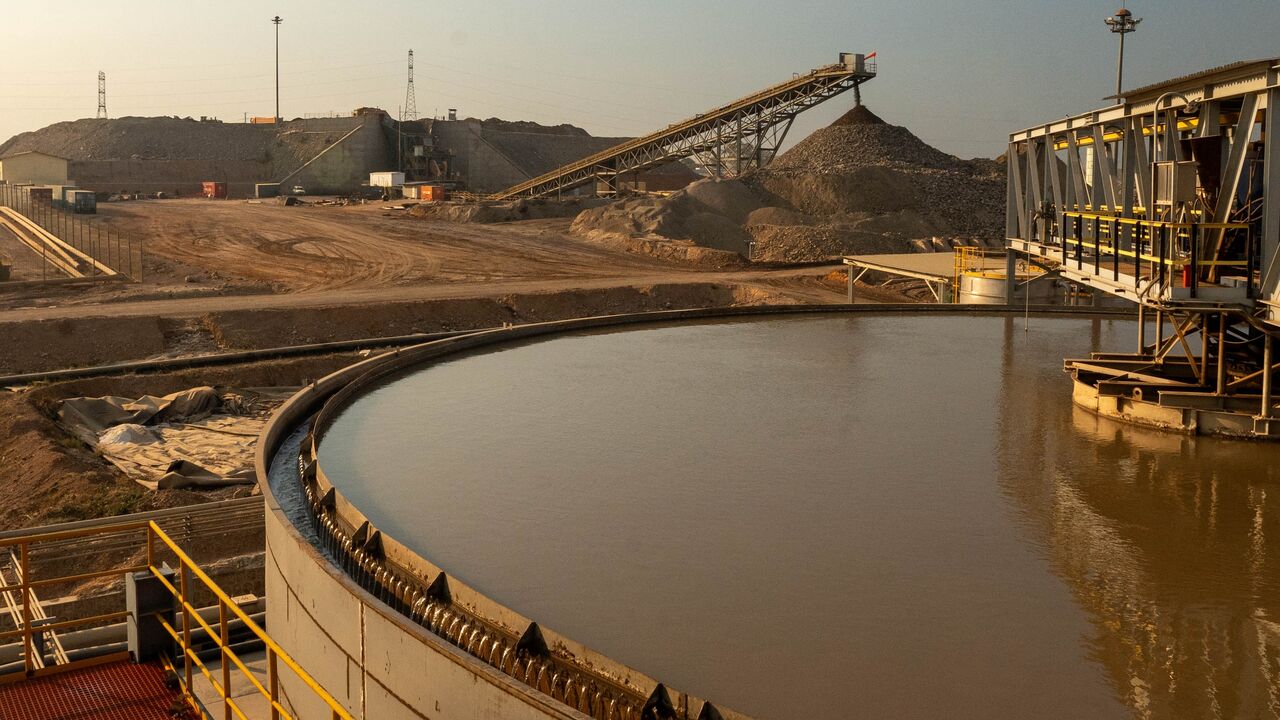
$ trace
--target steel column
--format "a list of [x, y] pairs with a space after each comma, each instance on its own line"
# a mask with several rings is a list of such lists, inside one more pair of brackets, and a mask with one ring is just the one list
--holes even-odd
[[1261, 252], [1260, 265], [1262, 272], [1259, 293], [1261, 297], [1280, 300], [1280, 86], [1280, 73], [1274, 71], [1269, 74], [1272, 87], [1268, 92], [1263, 131], [1264, 144], [1264, 212], [1262, 222]]
[[1225, 394], [1226, 388], [1226, 348], [1227, 348], [1225, 336], [1226, 328], [1226, 314], [1219, 313], [1217, 316], [1217, 346], [1216, 353], [1217, 357], [1216, 378], [1216, 392], [1219, 396]]
[[1264, 337], [1263, 367], [1262, 384], [1261, 417], [1269, 419], [1272, 415], [1273, 371], [1273, 336], [1268, 332]]

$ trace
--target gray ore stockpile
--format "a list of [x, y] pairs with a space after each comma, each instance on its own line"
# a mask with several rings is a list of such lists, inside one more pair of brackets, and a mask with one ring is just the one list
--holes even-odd
[[957, 245], [998, 245], [1003, 235], [1005, 178], [1002, 164], [989, 160], [962, 160], [927, 145], [904, 127], [889, 125], [861, 105], [782, 154], [769, 167], [734, 180], [702, 180], [669, 197], [628, 199], [581, 213], [572, 225], [575, 233], [603, 242], [622, 242], [656, 254], [699, 260], [734, 254], [765, 262], [795, 262], [824, 260], [846, 254], [947, 250]]

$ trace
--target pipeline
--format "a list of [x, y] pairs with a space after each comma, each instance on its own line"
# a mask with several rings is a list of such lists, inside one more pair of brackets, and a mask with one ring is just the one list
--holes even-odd
[[483, 330], [446, 331], [317, 343], [158, 360], [136, 361], [69, 369], [13, 374], [0, 377], [0, 386], [13, 386], [38, 382], [49, 382], [129, 374], [208, 367], [282, 358], [329, 354], [366, 349], [412, 345], [493, 329], [488, 328]]

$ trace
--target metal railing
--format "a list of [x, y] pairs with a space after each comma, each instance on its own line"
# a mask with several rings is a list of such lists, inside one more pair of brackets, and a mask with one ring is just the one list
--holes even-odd
[[[328, 707], [331, 720], [352, 720], [351, 715], [277, 644], [227, 593], [223, 591], [155, 521], [137, 521], [120, 524], [2, 538], [0, 546], [14, 555], [16, 565], [11, 573], [18, 581], [11, 582], [7, 573], [0, 582], [0, 595], [18, 594], [21, 600], [15, 601], [16, 629], [0, 632], [0, 640], [18, 638], [21, 642], [24, 672], [0, 678], [0, 682], [19, 680], [124, 657], [126, 653], [54, 664], [46, 660], [46, 637], [67, 628], [116, 623], [129, 619], [130, 611], [124, 610], [68, 620], [42, 619], [36, 591], [43, 588], [64, 587], [137, 573], [148, 573], [174, 598], [176, 612], [172, 623], [162, 612], [151, 615], [174, 642], [174, 657], [165, 658], [165, 664], [177, 678], [188, 704], [202, 717], [213, 719], [213, 715], [196, 700], [193, 682], [197, 669], [207, 680], [218, 700], [223, 719], [250, 720], [233, 695], [233, 666], [256, 693], [269, 702], [271, 720], [295, 718], [281, 700], [280, 673], [286, 669]], [[57, 575], [58, 554], [41, 553], [42, 548], [77, 538], [98, 538], [111, 542], [110, 568]], [[262, 643], [266, 653], [266, 683], [261, 683], [233, 648], [231, 629], [233, 624], [246, 630]], [[222, 663], [216, 674], [200, 658], [193, 637], [215, 645]], [[197, 597], [213, 597], [218, 617], [216, 624], [205, 621], [195, 603]], [[133, 543], [122, 550], [119, 540], [132, 537]], [[80, 557], [76, 568], [83, 570], [84, 562]], [[39, 572], [47, 564], [49, 573]]]
[[1163, 296], [1172, 288], [1185, 288], [1189, 297], [1195, 299], [1201, 285], [1232, 277], [1245, 286], [1247, 298], [1256, 296], [1256, 274], [1259, 256], [1256, 238], [1247, 223], [1177, 222], [1124, 217], [1098, 212], [1066, 211], [1059, 229], [1062, 256], [1056, 259], [1066, 266], [1082, 270], [1089, 264], [1094, 275], [1110, 278], [1114, 282], [1129, 281], [1142, 297], [1154, 291], [1156, 296]]
[[492, 195], [472, 192], [456, 190], [449, 192], [449, 199], [457, 201], [470, 203], [487, 201], [493, 197]]
[[[38, 243], [39, 247], [28, 246], [42, 257], [42, 279], [49, 279], [51, 270], [54, 276], [64, 275], [107, 278], [116, 273], [140, 283], [143, 279], [144, 241], [125, 235], [108, 225], [93, 223], [57, 207], [52, 199], [32, 198], [29, 187], [0, 185], [0, 205], [12, 209], [58, 240], [53, 243]], [[67, 265], [78, 271], [69, 273]], [[23, 228], [16, 228], [15, 233], [21, 232]]]
[[[974, 276], [999, 279], [1005, 279], [1007, 271], [1005, 265], [1008, 250], [1001, 248], [987, 248], [976, 246], [959, 246], [954, 249], [954, 258], [951, 303], [961, 303], [962, 278], [966, 276]], [[1029, 279], [1043, 275], [1047, 271], [1024, 260], [1018, 260], [1015, 265], [1015, 275], [1020, 284], [1023, 279]], [[991, 259], [998, 260], [998, 266], [992, 266]]]

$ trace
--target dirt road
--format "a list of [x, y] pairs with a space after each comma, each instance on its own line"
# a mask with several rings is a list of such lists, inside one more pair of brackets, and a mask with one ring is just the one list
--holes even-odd
[[210, 274], [222, 278], [268, 283], [277, 292], [301, 292], [327, 289], [450, 282], [475, 282], [540, 278], [614, 276], [671, 265], [657, 260], [598, 247], [568, 236], [566, 219], [487, 225], [454, 223], [420, 219], [376, 205], [338, 207], [307, 205], [250, 204], [244, 201], [172, 200], [107, 204], [99, 207], [102, 218], [124, 233], [144, 239], [151, 262], [147, 268], [154, 282], [183, 279], [178, 276]]
[[247, 295], [147, 300], [90, 305], [18, 308], [0, 311], [0, 323], [40, 320], [104, 317], [118, 318], [143, 316], [176, 318], [201, 316], [209, 313], [243, 310], [290, 309], [379, 304], [444, 299], [493, 297], [510, 294], [544, 293], [664, 284], [731, 283], [781, 287], [817, 302], [839, 301], [830, 288], [807, 281], [837, 268], [833, 266], [725, 272], [651, 271], [611, 277], [504, 281], [340, 289], [272, 295]]

